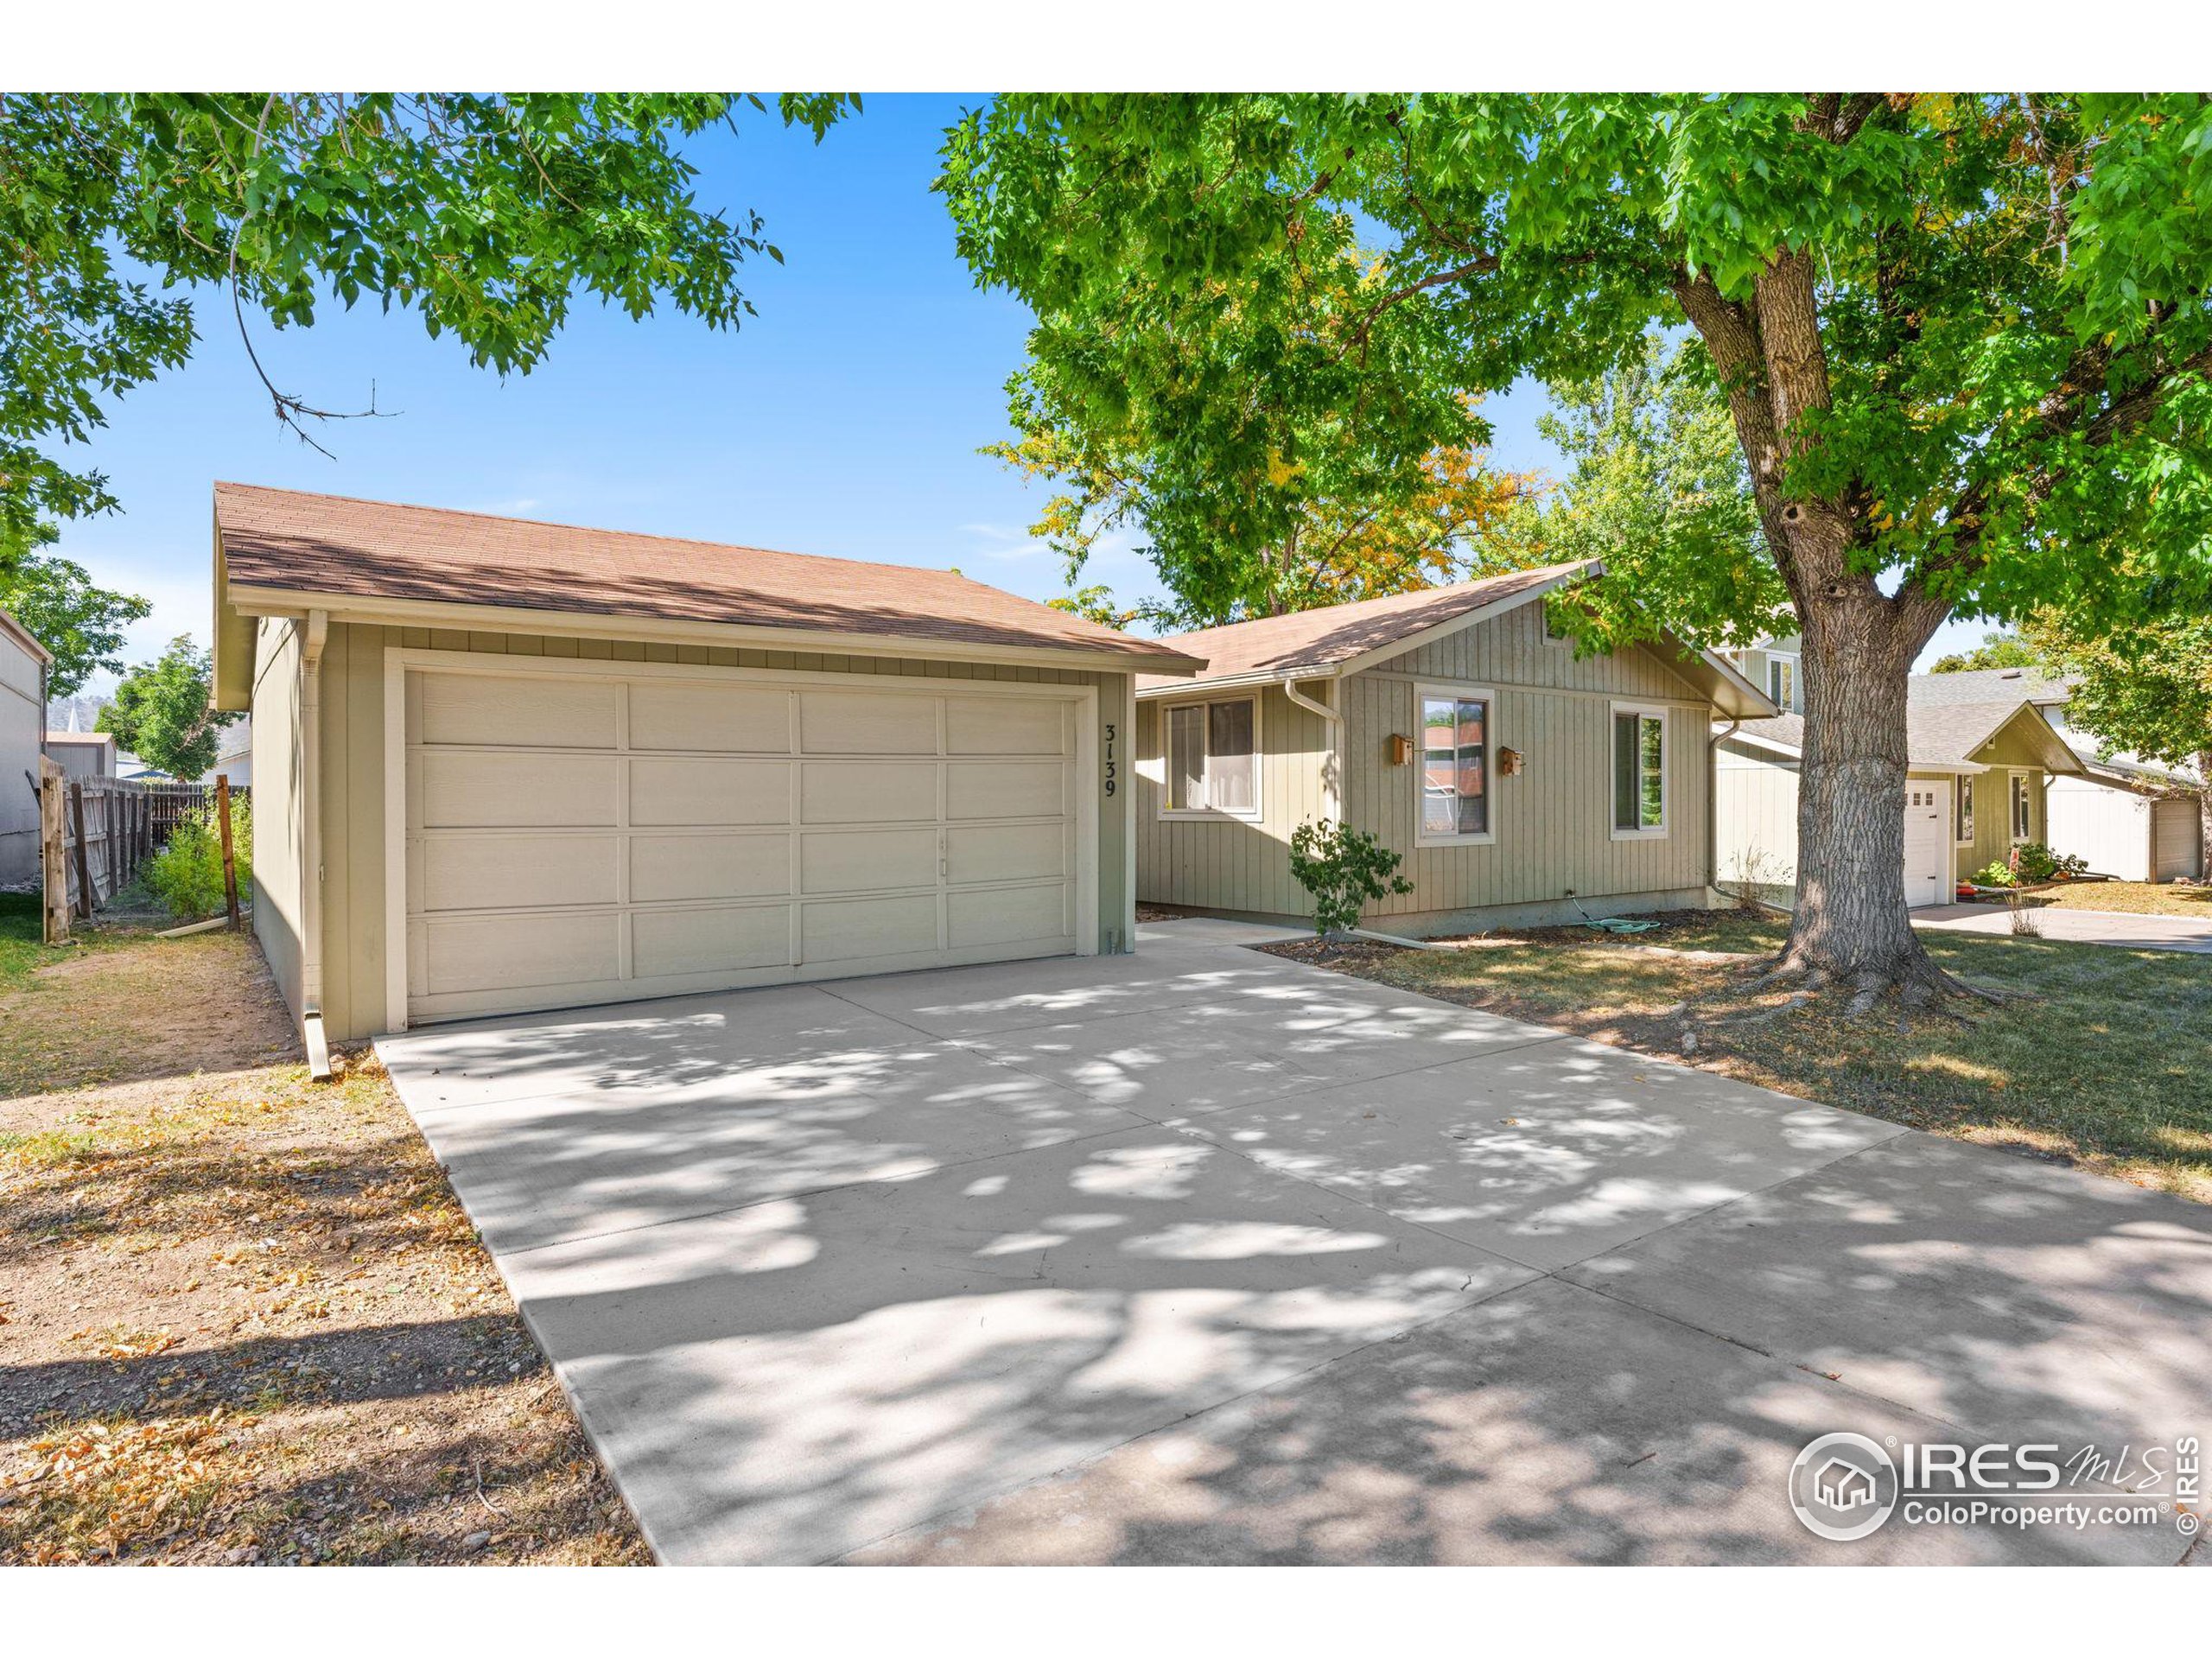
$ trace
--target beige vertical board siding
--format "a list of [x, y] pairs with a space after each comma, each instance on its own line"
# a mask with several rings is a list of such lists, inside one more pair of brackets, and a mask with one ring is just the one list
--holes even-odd
[[305, 895], [302, 876], [304, 828], [301, 810], [303, 780], [300, 769], [301, 664], [298, 631], [289, 620], [262, 619], [257, 625], [252, 709], [255, 757], [253, 880], [255, 930], [276, 984], [290, 1007], [298, 1012], [302, 999], [301, 931]]
[[0, 634], [0, 880], [12, 885], [36, 883], [41, 874], [39, 798], [27, 781], [39, 775], [46, 721], [41, 663], [10, 635]]
[[1324, 816], [1324, 770], [1330, 749], [1326, 724], [1321, 716], [1292, 703], [1278, 686], [1221, 690], [1215, 699], [1257, 695], [1261, 818], [1256, 821], [1230, 817], [1162, 817], [1166, 777], [1165, 707], [1190, 699], [1146, 702], [1139, 707], [1136, 756], [1139, 897], [1147, 902], [1275, 915], [1299, 916], [1306, 908], [1305, 896], [1289, 874], [1289, 842], [1298, 825]]
[[1719, 875], [1723, 883], [1740, 882], [1751, 874], [1766, 888], [1795, 886], [1797, 860], [1798, 764], [1730, 740], [1719, 745], [1716, 772]]
[[[322, 660], [324, 1017], [332, 1040], [357, 1040], [385, 1027], [386, 950], [404, 948], [404, 942], [386, 939], [385, 833], [385, 650], [400, 645], [496, 654], [636, 662], [679, 660], [677, 647], [651, 648], [644, 643], [333, 624]], [[299, 649], [293, 624], [266, 620], [260, 625], [254, 705], [257, 745], [256, 925], [281, 988], [296, 1012], [300, 1005], [299, 917], [303, 896], [298, 770]], [[1000, 664], [906, 663], [897, 659], [714, 647], [706, 662], [721, 666], [787, 668], [803, 672], [918, 674], [935, 678], [987, 680], [1003, 677]], [[1103, 798], [1096, 776], [1085, 781], [1098, 808], [1099, 950], [1130, 949], [1126, 822], [1120, 798]], [[1101, 728], [1122, 721], [1128, 677], [1046, 668], [1027, 676], [1039, 682], [1094, 686]]]
[[1972, 845], [1955, 845], [1955, 868], [1960, 875], [1967, 878], [1991, 863], [2006, 861], [2014, 844], [2010, 828], [2010, 774], [2014, 769], [2027, 772], [2030, 794], [2030, 841], [2048, 842], [2040, 751], [2021, 731], [2009, 730], [1973, 754], [1971, 759], [1991, 768], [1975, 778], [1975, 836]]

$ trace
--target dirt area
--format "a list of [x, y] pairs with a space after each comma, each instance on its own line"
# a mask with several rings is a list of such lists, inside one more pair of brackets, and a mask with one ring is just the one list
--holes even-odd
[[[370, 1052], [344, 1053], [336, 1083], [308, 1083], [285, 1014], [251, 940], [218, 933], [167, 942], [113, 930], [60, 963], [0, 975], [0, 1561], [645, 1563], [650, 1558], [632, 1521], [605, 1478], [475, 1234]], [[19, 942], [22, 917], [6, 911], [0, 923]]]
[[2027, 938], [1929, 933], [1923, 940], [1932, 958], [1955, 975], [2007, 994], [2004, 1002], [1962, 1004], [1959, 1014], [1903, 1017], [1893, 1005], [1853, 1019], [1847, 989], [1806, 998], [1785, 988], [1745, 992], [1745, 967], [1779, 947], [1787, 922], [1765, 914], [1718, 910], [1662, 913], [1649, 931], [1616, 937], [1579, 926], [1469, 938], [1440, 952], [1351, 940], [1325, 949], [1309, 939], [1262, 947], [1270, 952], [1708, 1069], [1798, 1096], [2212, 1201], [2212, 1091], [2202, 1061], [2212, 1050], [2212, 989], [2201, 957]]

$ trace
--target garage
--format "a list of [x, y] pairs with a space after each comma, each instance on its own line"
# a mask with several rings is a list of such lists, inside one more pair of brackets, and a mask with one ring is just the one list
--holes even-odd
[[2201, 814], [2196, 801], [2176, 797], [2154, 800], [2151, 805], [2154, 880], [2161, 881], [2200, 878], [2204, 871]]
[[977, 685], [950, 694], [943, 681], [685, 670], [517, 671], [511, 661], [471, 664], [426, 652], [393, 664], [404, 681], [406, 1014], [409, 1022], [988, 960], [1077, 953], [1094, 930], [1083, 902], [1096, 830], [1076, 809], [1076, 782], [1093, 693], [1086, 688]]
[[1907, 779], [1904, 842], [1904, 874], [1906, 901], [1912, 907], [1948, 902], [1950, 897], [1948, 812], [1949, 785], [1921, 779]]

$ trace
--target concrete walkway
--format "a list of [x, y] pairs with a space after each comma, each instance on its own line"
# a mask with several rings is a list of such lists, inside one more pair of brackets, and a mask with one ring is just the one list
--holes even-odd
[[1916, 1440], [2043, 1438], [2117, 1448], [2212, 1430], [2212, 1210], [1954, 1142], [1241, 948], [1266, 931], [1192, 920], [1141, 929], [1140, 955], [948, 970], [424, 1029], [378, 1046], [657, 1551], [671, 1561], [2175, 1561], [2186, 1543], [2172, 1526], [2086, 1530], [1891, 1526], [1853, 1546], [1819, 1541], [1789, 1510], [1786, 1471], [1807, 1440], [1835, 1428]]
[[[2031, 910], [2040, 936], [2050, 939], [2199, 954], [2212, 954], [2212, 906], [2203, 918], [2040, 906]], [[2011, 934], [2011, 913], [2005, 905], [1955, 904], [1917, 909], [1911, 913], [1915, 925], [1933, 929], [1999, 935]]]

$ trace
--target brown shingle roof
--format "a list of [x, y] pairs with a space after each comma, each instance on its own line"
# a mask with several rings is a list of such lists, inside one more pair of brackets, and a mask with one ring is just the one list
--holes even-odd
[[[1201, 682], [1236, 676], [1314, 671], [1330, 668], [1496, 603], [1522, 595], [1590, 566], [1586, 561], [1537, 568], [1372, 600], [1261, 619], [1169, 637], [1160, 642], [1206, 662]], [[1161, 677], [1140, 676], [1139, 689], [1174, 683]]]
[[1140, 639], [944, 570], [868, 563], [219, 482], [214, 490], [216, 517], [230, 587], [291, 589], [368, 601], [423, 601], [574, 613], [725, 624], [1119, 658], [1170, 674], [1188, 664], [1170, 643]]

